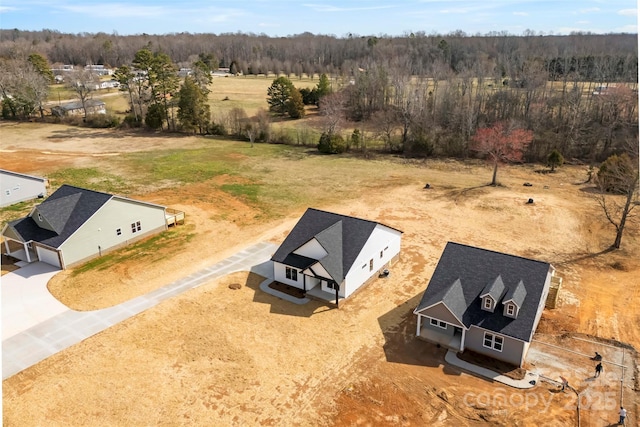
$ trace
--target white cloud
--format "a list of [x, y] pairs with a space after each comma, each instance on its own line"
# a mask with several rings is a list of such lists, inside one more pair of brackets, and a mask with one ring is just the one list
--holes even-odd
[[599, 12], [600, 10], [600, 8], [596, 7], [592, 7], [590, 8], [580, 9], [579, 12], [581, 14], [585, 14]]
[[513, 15], [520, 16], [529, 16], [529, 13], [525, 12], [513, 12]]
[[120, 3], [107, 4], [101, 3], [92, 5], [60, 5], [59, 8], [65, 11], [99, 17], [119, 18], [124, 17], [148, 17], [166, 15], [170, 15], [171, 11], [166, 8], [155, 6], [136, 6]]
[[397, 7], [398, 6], [392, 5], [373, 6], [363, 7], [341, 7], [329, 5], [315, 4], [303, 4], [303, 6], [310, 8], [317, 12], [347, 12], [358, 11], [373, 10], [388, 9]]
[[616, 32], [627, 33], [638, 33], [638, 26], [636, 25], [627, 25], [625, 26], [616, 28], [615, 31]]
[[624, 10], [620, 10], [616, 13], [619, 15], [628, 16], [637, 16], [638, 14], [638, 10], [636, 9], [622, 9]]

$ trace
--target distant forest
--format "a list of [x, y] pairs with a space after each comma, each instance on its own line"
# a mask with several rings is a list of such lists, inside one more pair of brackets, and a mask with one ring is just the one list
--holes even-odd
[[343, 38], [305, 33], [293, 36], [275, 38], [264, 35], [237, 33], [220, 35], [180, 33], [161, 35], [123, 35], [100, 33], [66, 34], [51, 30], [33, 31], [16, 30], [0, 30], [0, 57], [11, 57], [16, 49], [36, 50], [47, 57], [50, 62], [75, 65], [102, 64], [115, 68], [131, 64], [137, 51], [145, 47], [167, 54], [178, 65], [190, 63], [194, 57], [202, 53], [215, 55], [221, 67], [229, 67], [235, 63], [240, 71], [246, 74], [263, 74], [268, 71], [289, 74], [311, 74], [345, 75], [374, 61], [399, 61], [406, 65], [408, 74], [421, 76], [437, 74], [436, 68], [446, 65], [452, 72], [457, 73], [480, 67], [500, 77], [513, 77], [525, 61], [537, 60], [546, 71], [549, 79], [553, 81], [571, 76], [582, 81], [611, 82], [638, 82], [638, 40], [636, 34], [577, 34], [565, 36], [517, 36], [506, 33], [492, 33], [482, 36], [468, 36], [462, 32], [443, 35], [430, 35], [420, 32], [395, 37], [355, 36]]
[[418, 156], [468, 156], [468, 143], [478, 130], [502, 122], [533, 131], [535, 136], [526, 154], [527, 160], [543, 161], [554, 148], [566, 157], [594, 162], [636, 143], [638, 139], [638, 41], [636, 34], [575, 34], [564, 36], [527, 34], [520, 36], [503, 33], [469, 36], [461, 32], [439, 35], [420, 32], [399, 36], [336, 36], [304, 34], [278, 38], [253, 34], [198, 34], [182, 33], [162, 35], [65, 34], [50, 30], [34, 31], [0, 30], [0, 60], [21, 57], [37, 51], [52, 64], [88, 65], [100, 64], [114, 68], [131, 65], [139, 51], [144, 49], [165, 55], [178, 67], [190, 67], [205, 55], [220, 67], [230, 68], [233, 74], [308, 76], [324, 74], [343, 83], [334, 95], [318, 102], [321, 113], [335, 123], [337, 113], [351, 122], [349, 127], [362, 129], [384, 144], [387, 150]]

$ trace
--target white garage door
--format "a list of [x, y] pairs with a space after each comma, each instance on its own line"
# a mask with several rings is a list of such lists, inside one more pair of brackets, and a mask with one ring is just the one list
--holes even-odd
[[61, 268], [57, 251], [49, 250], [43, 247], [37, 246], [36, 248], [38, 257], [40, 261], [57, 267]]

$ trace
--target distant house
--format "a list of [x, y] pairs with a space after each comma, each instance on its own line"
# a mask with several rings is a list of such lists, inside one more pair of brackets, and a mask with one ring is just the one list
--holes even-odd
[[[85, 114], [81, 101], [77, 101], [57, 106], [51, 107], [52, 114], [60, 117], [67, 116], [76, 116]], [[91, 99], [85, 102], [87, 115], [98, 114], [106, 114], [106, 105], [103, 101]]]
[[38, 177], [0, 169], [0, 208], [24, 201], [46, 196], [47, 192], [48, 182], [46, 178]]
[[111, 75], [115, 72], [112, 69], [108, 68], [103, 65], [98, 65], [95, 64], [91, 65], [87, 65], [85, 66], [85, 70], [90, 71], [98, 75]]
[[556, 269], [548, 263], [450, 242], [446, 246], [432, 277], [414, 313], [417, 317], [417, 337], [443, 346], [458, 352], [468, 349], [518, 366], [522, 366], [544, 308], [550, 285]]
[[374, 278], [399, 257], [402, 232], [393, 228], [376, 222], [309, 208], [288, 235], [272, 257], [275, 280], [302, 290], [309, 295], [328, 300], [348, 297], [370, 280]]
[[114, 80], [110, 80], [108, 81], [104, 81], [99, 84], [101, 90], [102, 89], [117, 88], [121, 85], [120, 84], [118, 81]]
[[178, 76], [182, 78], [186, 77], [192, 74], [192, 69], [190, 68], [180, 68], [178, 72]]
[[165, 207], [150, 203], [67, 185], [63, 185], [42, 203], [34, 208], [27, 217], [6, 224], [2, 232], [4, 239], [4, 252], [23, 261], [30, 262], [38, 260], [64, 269], [78, 264], [109, 251], [129, 244], [143, 237], [167, 230], [167, 216]]

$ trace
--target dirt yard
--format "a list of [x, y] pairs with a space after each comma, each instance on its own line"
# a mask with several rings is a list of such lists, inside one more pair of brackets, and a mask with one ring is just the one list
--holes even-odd
[[[3, 382], [3, 426], [132, 425], [272, 425], [403, 426], [576, 425], [575, 396], [557, 393], [557, 386], [541, 382], [532, 392], [501, 387], [444, 365], [444, 351], [414, 338], [415, 319], [412, 314], [448, 240], [548, 261], [555, 265], [565, 281], [557, 310], [546, 310], [539, 328], [540, 337], [558, 340], [561, 333], [581, 333], [619, 341], [640, 348], [640, 228], [631, 221], [620, 252], [603, 252], [615, 236], [583, 185], [586, 168], [567, 166], [552, 175], [534, 172], [540, 167], [501, 167], [498, 177], [503, 186], [494, 188], [483, 186], [490, 178], [489, 166], [445, 161], [408, 162], [376, 160], [383, 176], [353, 188], [351, 198], [336, 197], [314, 207], [375, 220], [404, 231], [402, 256], [387, 279], [378, 279], [336, 309], [315, 301], [298, 307], [259, 291], [260, 276], [240, 272], [190, 291], [88, 339], [8, 379]], [[177, 189], [161, 188], [138, 197], [186, 211], [191, 240], [178, 251], [169, 251], [144, 269], [132, 261], [111, 269], [73, 276], [71, 271], [60, 273], [50, 284], [51, 291], [72, 308], [87, 310], [109, 306], [149, 291], [213, 263], [256, 241], [281, 242], [305, 208], [296, 206], [282, 219], [263, 219], [250, 204], [199, 183]], [[158, 150], [202, 146], [201, 139], [154, 137], [135, 145], [127, 133], [114, 138], [100, 131], [28, 125], [12, 132], [11, 143], [3, 143], [0, 167], [35, 174], [49, 174], [58, 168], [90, 164], [132, 150]], [[640, 410], [638, 392], [627, 388], [624, 401], [634, 423]], [[582, 427], [616, 421], [616, 410], [607, 415], [582, 419]]]

